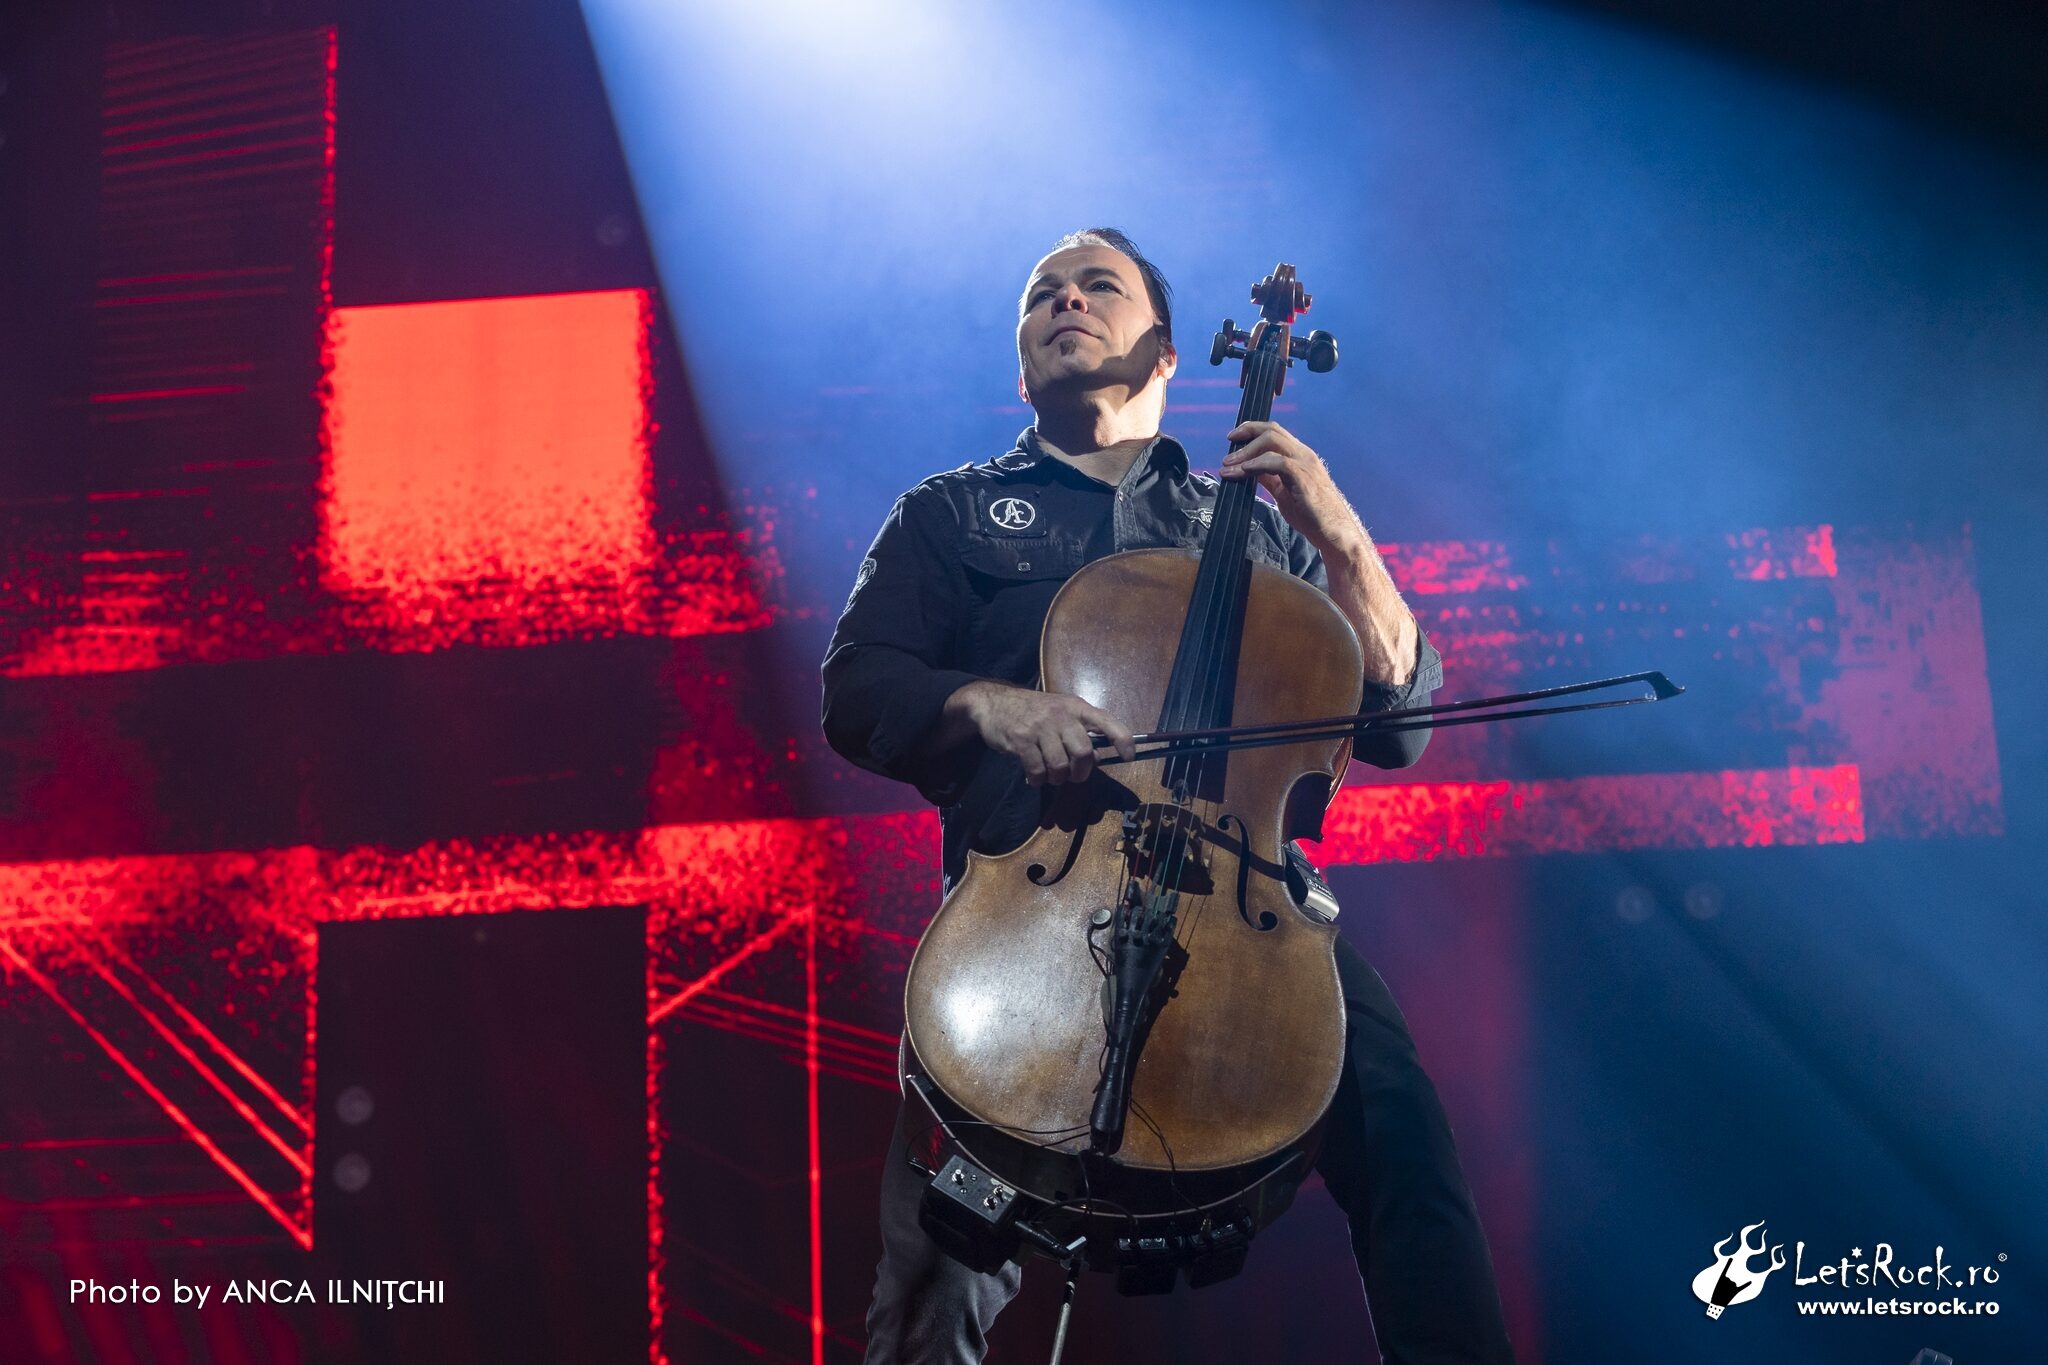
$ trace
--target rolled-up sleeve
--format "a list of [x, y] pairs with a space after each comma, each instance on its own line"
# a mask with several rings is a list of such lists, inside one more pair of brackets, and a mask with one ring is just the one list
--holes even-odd
[[[1435, 690], [1443, 684], [1442, 658], [1417, 621], [1415, 665], [1407, 681], [1396, 685], [1366, 679], [1359, 708], [1360, 712], [1378, 712], [1428, 705]], [[1390, 732], [1367, 729], [1358, 730], [1354, 743], [1354, 757], [1379, 768], [1403, 768], [1418, 763], [1432, 732], [1426, 729]], [[1319, 552], [1296, 531], [1287, 547], [1290, 567], [1296, 575], [1328, 593], [1327, 569]]]
[[967, 592], [963, 568], [947, 547], [953, 543], [954, 514], [942, 495], [915, 488], [896, 502], [861, 564], [851, 596], [837, 624], [823, 666], [823, 730], [830, 747], [856, 765], [886, 777], [913, 784], [935, 806], [955, 803], [981, 748], [971, 742], [934, 756], [917, 750], [940, 720], [947, 697], [979, 676], [948, 665], [959, 659], [958, 636], [966, 621]]
[[[1387, 684], [1366, 681], [1360, 708], [1365, 713], [1426, 706], [1442, 681], [1442, 661], [1439, 653], [1418, 622], [1415, 667], [1407, 683]], [[1358, 758], [1380, 768], [1402, 768], [1417, 763], [1433, 731], [1426, 729], [1395, 732], [1360, 730], [1354, 746]]]

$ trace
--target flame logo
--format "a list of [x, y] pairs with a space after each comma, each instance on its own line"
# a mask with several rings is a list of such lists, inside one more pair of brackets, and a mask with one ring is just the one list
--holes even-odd
[[[1716, 1244], [1713, 1250], [1716, 1259], [1693, 1279], [1691, 1292], [1705, 1305], [1708, 1318], [1717, 1320], [1727, 1306], [1756, 1298], [1769, 1275], [1786, 1265], [1782, 1244], [1770, 1247], [1762, 1235], [1753, 1247], [1748, 1240], [1750, 1234], [1764, 1228], [1764, 1222], [1760, 1221], [1742, 1228], [1739, 1242], [1732, 1254], [1727, 1248], [1738, 1239], [1733, 1234]], [[1759, 1272], [1750, 1265], [1751, 1260], [1768, 1250], [1771, 1256], [1770, 1264]]]

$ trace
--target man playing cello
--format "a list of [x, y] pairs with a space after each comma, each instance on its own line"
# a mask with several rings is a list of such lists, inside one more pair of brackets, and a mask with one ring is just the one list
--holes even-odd
[[[831, 746], [858, 766], [913, 785], [941, 810], [944, 886], [952, 890], [971, 851], [996, 854], [1019, 846], [1038, 827], [1041, 785], [1086, 781], [1095, 768], [1093, 730], [1132, 757], [1132, 725], [1076, 697], [1038, 691], [1038, 638], [1054, 592], [1085, 563], [1128, 549], [1199, 544], [1219, 488], [1159, 426], [1176, 361], [1167, 283], [1123, 233], [1093, 228], [1064, 237], [1028, 276], [1018, 318], [1019, 391], [1036, 416], [1010, 453], [926, 479], [897, 500], [864, 561], [824, 663], [824, 729]], [[1341, 938], [1335, 960], [1348, 1015], [1343, 1066], [1317, 1166], [1348, 1221], [1383, 1357], [1394, 1365], [1512, 1361], [1488, 1251], [1439, 1100], [1384, 982]], [[1365, 528], [1315, 452], [1276, 422], [1233, 429], [1223, 478], [1256, 477], [1278, 505], [1257, 503], [1248, 553], [1325, 591], [1362, 643], [1368, 711], [1425, 704], [1441, 680], [1441, 661], [1399, 596]], [[868, 1363], [980, 1362], [991, 1322], [1021, 1286], [1021, 1269], [976, 1273], [942, 1253], [917, 1222], [924, 1182], [909, 1165], [901, 1121], [882, 1176], [883, 1255], [868, 1319]], [[1415, 763], [1428, 731], [1365, 734], [1355, 756], [1383, 768]]]

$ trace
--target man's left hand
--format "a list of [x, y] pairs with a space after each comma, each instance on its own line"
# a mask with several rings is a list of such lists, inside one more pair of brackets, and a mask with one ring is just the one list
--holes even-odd
[[1326, 559], [1334, 559], [1361, 543], [1370, 543], [1361, 520], [1335, 484], [1322, 458], [1285, 428], [1269, 420], [1242, 423], [1227, 434], [1230, 441], [1246, 443], [1225, 457], [1220, 470], [1225, 479], [1251, 474], [1272, 495], [1283, 517], [1309, 540]]

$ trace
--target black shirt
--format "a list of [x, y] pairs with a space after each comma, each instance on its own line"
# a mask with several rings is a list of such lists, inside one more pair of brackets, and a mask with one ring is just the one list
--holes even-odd
[[[1025, 783], [1019, 761], [971, 740], [936, 756], [913, 757], [956, 689], [981, 677], [1036, 687], [1040, 631], [1054, 593], [1081, 566], [1115, 552], [1158, 546], [1200, 547], [1219, 487], [1217, 479], [1190, 470], [1184, 449], [1169, 436], [1156, 438], [1115, 488], [1048, 454], [1031, 429], [1014, 449], [992, 460], [931, 476], [898, 499], [864, 559], [823, 664], [825, 737], [836, 751], [865, 769], [912, 784], [941, 811], [944, 884], [949, 891], [963, 873], [968, 850], [994, 854], [1019, 846], [1038, 824], [1041, 793]], [[1256, 502], [1247, 553], [1328, 591], [1321, 554], [1269, 502]], [[1396, 686], [1367, 681], [1361, 710], [1423, 705], [1441, 681], [1441, 657], [1419, 630], [1416, 666], [1409, 682]], [[1356, 757], [1379, 767], [1404, 767], [1419, 759], [1428, 731], [1368, 733], [1356, 744]], [[1154, 718], [1130, 717], [1135, 729]]]

